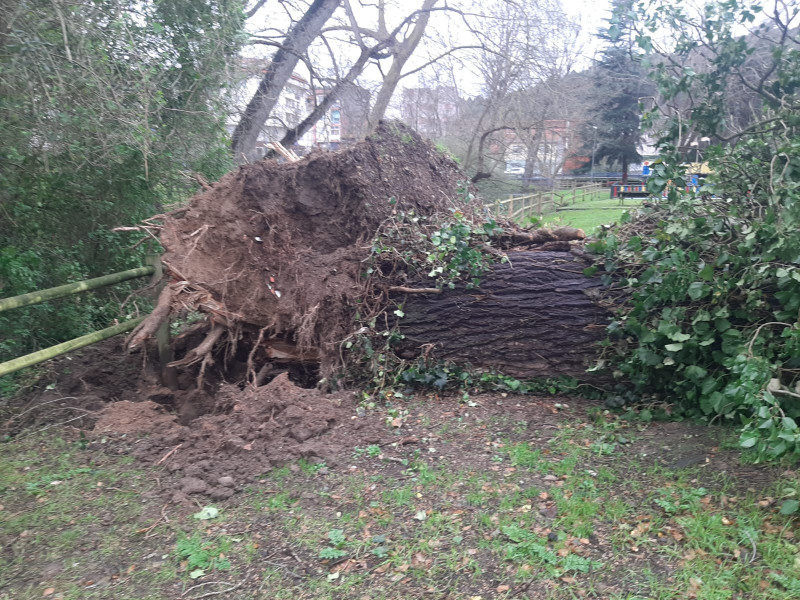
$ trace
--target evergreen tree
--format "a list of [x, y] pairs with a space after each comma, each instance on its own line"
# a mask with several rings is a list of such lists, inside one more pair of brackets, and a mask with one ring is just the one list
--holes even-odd
[[[608, 43], [594, 72], [595, 84], [603, 100], [598, 104], [593, 117], [594, 124], [597, 128], [594, 154], [596, 162], [607, 158], [609, 162], [621, 164], [622, 182], [627, 182], [629, 165], [642, 160], [638, 150], [641, 140], [639, 99], [654, 94], [654, 86], [647, 80], [645, 72], [639, 61], [640, 57], [634, 50], [629, 28], [616, 15], [625, 14], [620, 9], [621, 5], [630, 4], [630, 0], [618, 0], [614, 2], [615, 11], [609, 28], [599, 36]], [[595, 140], [593, 131], [585, 138]]]

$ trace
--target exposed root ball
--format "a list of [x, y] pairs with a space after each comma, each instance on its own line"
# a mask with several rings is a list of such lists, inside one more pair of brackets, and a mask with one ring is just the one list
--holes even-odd
[[[448, 211], [456, 205], [457, 190], [463, 178], [454, 162], [432, 148], [410, 129], [395, 123], [382, 125], [374, 136], [342, 152], [313, 154], [308, 158], [288, 165], [266, 160], [242, 167], [191, 200], [188, 210], [165, 217], [160, 239], [166, 250], [162, 260], [173, 278], [172, 310], [199, 309], [213, 316], [213, 345], [222, 327], [232, 331], [252, 330], [261, 340], [264, 348], [259, 355], [250, 355], [251, 380], [269, 358], [318, 359], [323, 377], [331, 372], [338, 358], [337, 343], [349, 334], [356, 300], [364, 293], [360, 282], [371, 241], [381, 223], [398, 210], [413, 211], [420, 216]], [[177, 362], [182, 365], [202, 360], [212, 349], [204, 347]], [[133, 340], [138, 342], [153, 325], [148, 324]]]

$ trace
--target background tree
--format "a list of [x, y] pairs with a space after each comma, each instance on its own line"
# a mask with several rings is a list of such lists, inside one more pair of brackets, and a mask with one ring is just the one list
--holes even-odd
[[[0, 72], [0, 295], [13, 295], [140, 265], [144, 246], [130, 250], [130, 242], [109, 230], [116, 225], [129, 224], [163, 210], [166, 205], [183, 199], [195, 185], [187, 176], [196, 171], [215, 179], [231, 167], [224, 128], [225, 96], [228, 68], [239, 50], [244, 17], [239, 3], [227, 0], [136, 2], [113, 0], [75, 4], [61, 1], [41, 0], [6, 4]], [[122, 297], [99, 294], [31, 307], [0, 317], [0, 360], [104, 326], [117, 315]]]
[[341, 0], [314, 0], [300, 19], [289, 29], [274, 55], [266, 66], [265, 72], [254, 95], [248, 103], [233, 133], [232, 146], [234, 156], [238, 162], [247, 162], [257, 157], [255, 151], [258, 138], [278, 99], [281, 92], [310, 45], [320, 34], [325, 24], [341, 4]]
[[596, 87], [600, 100], [591, 117], [592, 127], [596, 127], [596, 148], [594, 132], [585, 127], [585, 144], [592, 143], [592, 149], [586, 152], [593, 152], [596, 161], [607, 160], [610, 164], [620, 164], [623, 184], [628, 182], [629, 164], [640, 162], [642, 158], [639, 152], [643, 135], [640, 124], [641, 116], [640, 99], [654, 94], [654, 88], [641, 64], [641, 54], [634, 42], [627, 12], [631, 7], [630, 0], [615, 0], [615, 12], [608, 30], [599, 36], [607, 43], [600, 60], [593, 72]]

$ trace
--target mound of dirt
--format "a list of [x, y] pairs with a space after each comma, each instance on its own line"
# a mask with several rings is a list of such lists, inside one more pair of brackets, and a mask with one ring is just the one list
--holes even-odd
[[175, 476], [175, 500], [179, 501], [192, 494], [203, 494], [215, 499], [225, 499], [277, 466], [303, 458], [312, 463], [334, 466], [337, 458], [356, 445], [379, 443], [389, 435], [386, 429], [373, 421], [355, 418], [357, 402], [355, 395], [350, 393], [323, 395], [319, 390], [296, 387], [284, 372], [267, 385], [258, 388], [248, 387], [244, 390], [224, 383], [216, 393], [217, 414], [207, 414], [194, 419], [189, 426], [180, 425], [174, 417], [163, 413], [160, 407], [151, 402], [118, 402], [108, 405], [100, 414], [94, 433], [106, 437], [135, 432], [140, 437], [129, 448], [124, 445], [130, 438], [117, 436], [121, 452], [130, 453], [146, 462], [162, 465]]
[[367, 140], [340, 152], [315, 153], [299, 162], [286, 164], [268, 160], [242, 167], [192, 199], [187, 209], [166, 216], [159, 237], [166, 251], [162, 258], [174, 281], [173, 309], [189, 306], [212, 314], [216, 323], [232, 331], [242, 323], [260, 329], [267, 356], [260, 359], [290, 356], [314, 362], [321, 359], [323, 375], [328, 371], [336, 355], [335, 344], [350, 332], [355, 299], [364, 293], [360, 282], [376, 231], [396, 211], [412, 211], [422, 216], [454, 208], [459, 186], [466, 179], [455, 163], [400, 123], [385, 123]]
[[157, 379], [152, 363], [144, 361], [142, 356], [131, 356], [124, 351], [122, 338], [114, 338], [65, 355], [44, 364], [42, 374], [36, 382], [13, 397], [0, 398], [0, 436], [13, 436], [25, 430], [51, 426], [55, 424], [65, 424], [84, 429], [91, 429], [97, 420], [98, 414], [109, 402], [124, 401], [137, 402], [143, 398], [147, 398]]

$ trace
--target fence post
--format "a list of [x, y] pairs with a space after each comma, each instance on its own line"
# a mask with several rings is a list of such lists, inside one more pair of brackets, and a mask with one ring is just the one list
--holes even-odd
[[[170, 342], [170, 323], [168, 318], [156, 331], [156, 337], [159, 359], [160, 373], [162, 384], [170, 389], [174, 390], [178, 388], [176, 368], [167, 366], [174, 359], [172, 348]], [[163, 275], [163, 266], [159, 255], [155, 253], [147, 253], [145, 260], [146, 264], [154, 266], [154, 272], [151, 280], [151, 284], [157, 284], [155, 290], [155, 297], [157, 298], [160, 292], [166, 284], [166, 282], [161, 282]]]
[[513, 219], [514, 207], [514, 199], [513, 194], [509, 194], [508, 211], [508, 217], [511, 221]]

